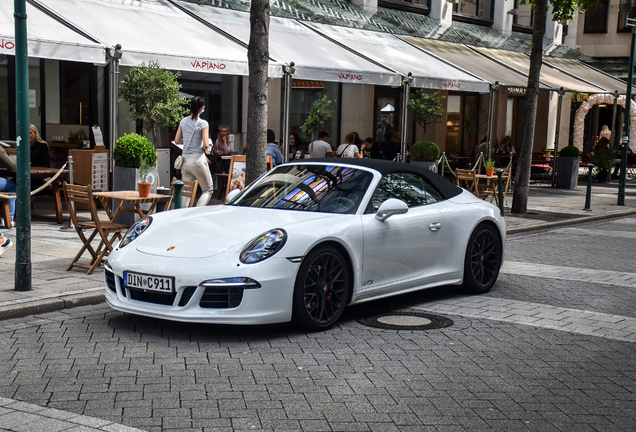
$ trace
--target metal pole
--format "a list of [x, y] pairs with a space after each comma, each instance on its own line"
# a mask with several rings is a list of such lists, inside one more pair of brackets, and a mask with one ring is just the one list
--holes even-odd
[[632, 87], [633, 81], [634, 60], [636, 48], [636, 19], [626, 18], [627, 24], [632, 26], [632, 31], [631, 46], [627, 87], [627, 93], [625, 101], [625, 121], [625, 131], [622, 140], [622, 146], [621, 165], [620, 163], [621, 170], [619, 180], [618, 201], [617, 205], [625, 206], [625, 200], [626, 172], [631, 117]]
[[31, 185], [30, 162], [30, 133], [28, 54], [26, 1], [22, 0], [14, 0], [15, 44], [16, 101], [17, 182], [16, 203], [16, 219], [17, 223], [16, 234], [16, 252], [14, 290], [19, 291], [28, 291], [32, 289], [31, 237], [31, 198], [30, 191]]
[[407, 76], [402, 79], [402, 83], [404, 87], [403, 103], [402, 116], [402, 122], [401, 146], [400, 153], [398, 157], [398, 161], [407, 162], [407, 156], [406, 158], [407, 148], [407, 110], [408, 104], [410, 97], [410, 86], [412, 82], [412, 74], [410, 71]]
[[496, 93], [499, 88], [498, 81], [491, 85], [491, 100], [489, 118], [488, 143], [487, 158], [486, 160], [491, 160], [492, 152], [492, 148], [494, 121], [494, 117], [496, 101]]
[[113, 152], [117, 138], [118, 105], [119, 71], [119, 61], [122, 55], [121, 45], [117, 44], [114, 50], [110, 50], [106, 51], [111, 58], [110, 95], [110, 135], [109, 144], [110, 162], [109, 167], [111, 179], [112, 180], [114, 169], [114, 161]]
[[592, 164], [587, 165], [588, 170], [587, 189], [586, 194], [585, 207], [583, 210], [587, 211], [591, 211], [591, 193], [592, 181], [593, 171], [594, 165]]
[[177, 180], [172, 183], [174, 187], [175, 194], [174, 199], [174, 209], [181, 209], [182, 207], [182, 189], [184, 185], [184, 181]]
[[495, 171], [497, 175], [497, 181], [498, 187], [497, 185], [498, 195], [498, 202], [501, 215], [504, 215], [504, 196], [502, 174], [504, 170], [500, 168], [499, 168], [495, 170]]
[[614, 144], [618, 142], [621, 140], [617, 140], [617, 132], [616, 127], [617, 129], [616, 119], [618, 100], [618, 91], [614, 91], [614, 101], [612, 119], [611, 134], [612, 140], [611, 140], [613, 145]]
[[282, 66], [284, 78], [283, 111], [283, 122], [281, 135], [283, 146], [283, 161], [286, 162], [289, 160], [289, 147], [290, 125], [289, 123], [292, 87], [292, 76], [295, 71], [294, 67], [295, 63], [291, 62], [289, 66], [285, 65]]
[[554, 156], [552, 174], [552, 187], [555, 187], [556, 179], [556, 172], [558, 156], [559, 147], [560, 127], [560, 123], [562, 110], [562, 106], [564, 91], [563, 87], [561, 87], [558, 92], [559, 96], [558, 105], [556, 125], [555, 141], [554, 150]]

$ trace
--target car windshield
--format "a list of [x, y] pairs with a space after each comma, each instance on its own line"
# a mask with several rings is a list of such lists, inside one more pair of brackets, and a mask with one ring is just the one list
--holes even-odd
[[359, 169], [334, 165], [302, 164], [284, 164], [277, 167], [262, 177], [253, 185], [238, 196], [229, 204], [240, 206], [296, 210], [344, 214], [349, 213], [355, 213], [373, 178], [373, 173]]

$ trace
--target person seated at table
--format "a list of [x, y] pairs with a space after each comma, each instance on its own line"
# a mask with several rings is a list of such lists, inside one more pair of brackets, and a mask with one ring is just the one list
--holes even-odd
[[[0, 147], [0, 167], [14, 170], [17, 168], [15, 163], [7, 154], [4, 148]], [[0, 177], [0, 193], [5, 192], [16, 193], [16, 184], [12, 181], [3, 177]], [[15, 216], [15, 199], [10, 199], [12, 200], [8, 200], [10, 216], [13, 224]], [[6, 227], [7, 225], [7, 221], [4, 221]]]
[[309, 145], [309, 152], [312, 158], [324, 158], [328, 152], [333, 152], [332, 148], [328, 141], [329, 141], [329, 134], [325, 131], [320, 131], [318, 137], [319, 138]]
[[[225, 125], [221, 125], [219, 128], [219, 132], [216, 139], [215, 144], [212, 150], [213, 154], [223, 156], [228, 156], [232, 154], [229, 136], [229, 126]], [[222, 161], [220, 166], [223, 173], [228, 173], [231, 160], [227, 159]]]
[[267, 156], [272, 158], [273, 166], [275, 167], [278, 165], [282, 164], [282, 154], [275, 140], [275, 133], [271, 129], [267, 129]]
[[289, 139], [289, 160], [297, 160], [304, 159], [307, 151], [298, 133], [291, 131]]
[[503, 139], [501, 145], [501, 149], [502, 147], [503, 154], [508, 155], [512, 152], [513, 156], [517, 153], [516, 152], [514, 145], [512, 143], [511, 137], [507, 134]]
[[401, 139], [401, 134], [398, 132], [391, 132], [388, 128], [386, 133], [385, 131], [385, 139], [380, 145], [383, 155], [386, 160], [394, 160], [400, 151]]
[[50, 162], [49, 147], [47, 143], [41, 137], [35, 125], [31, 124], [30, 127], [30, 158], [31, 166], [42, 167], [50, 168]]
[[348, 133], [345, 137], [345, 142], [339, 146], [336, 152], [336, 157], [349, 158], [361, 158], [362, 156], [359, 150], [357, 145], [355, 143], [355, 133]]

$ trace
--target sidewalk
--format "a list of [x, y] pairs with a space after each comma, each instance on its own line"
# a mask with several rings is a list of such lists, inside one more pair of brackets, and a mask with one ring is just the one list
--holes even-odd
[[[58, 225], [55, 221], [52, 207], [45, 202], [36, 203], [32, 216], [31, 236], [32, 290], [24, 292], [14, 291], [15, 261], [16, 247], [9, 249], [0, 258], [0, 319], [7, 319], [103, 302], [103, 271], [99, 268], [91, 275], [78, 268], [66, 272], [68, 265], [82, 245], [74, 229], [60, 229], [66, 225]], [[630, 181], [627, 186], [626, 205], [621, 207], [617, 206], [617, 183], [592, 186], [591, 211], [584, 211], [586, 189], [584, 184], [575, 190], [554, 189], [546, 185], [531, 185], [528, 203], [528, 214], [524, 216], [513, 215], [508, 212], [513, 199], [511, 192], [505, 199], [508, 234], [573, 224], [636, 213], [636, 181]], [[1, 231], [15, 242], [16, 228]], [[212, 204], [221, 203], [214, 197]]]

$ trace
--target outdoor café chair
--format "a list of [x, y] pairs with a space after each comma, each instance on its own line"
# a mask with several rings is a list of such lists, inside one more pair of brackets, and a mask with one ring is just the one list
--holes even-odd
[[[114, 242], [122, 239], [122, 232], [127, 231], [127, 226], [123, 224], [106, 221], [102, 221], [99, 216], [95, 200], [92, 193], [92, 187], [89, 185], [85, 186], [79, 185], [69, 184], [65, 182], [63, 186], [67, 208], [73, 225], [82, 242], [82, 246], [67, 269], [67, 271], [75, 267], [79, 267], [88, 269], [87, 274], [92, 274], [96, 267], [102, 263], [113, 249]], [[91, 216], [91, 221], [80, 221], [77, 216], [76, 208], [89, 208]], [[79, 261], [87, 250], [91, 257], [89, 264]], [[100, 242], [96, 250], [91, 243], [98, 237]], [[90, 232], [87, 238], [85, 234], [85, 230]]]
[[[181, 190], [182, 202], [182, 208], [187, 207], [192, 207], [195, 205], [196, 197], [198, 186], [198, 180], [191, 181], [181, 180], [184, 184]], [[174, 198], [175, 194], [174, 184], [171, 184], [170, 197], [171, 195], [170, 201], [166, 204], [165, 209], [170, 209], [171, 203]], [[172, 182], [179, 180], [176, 177], [173, 177]]]

